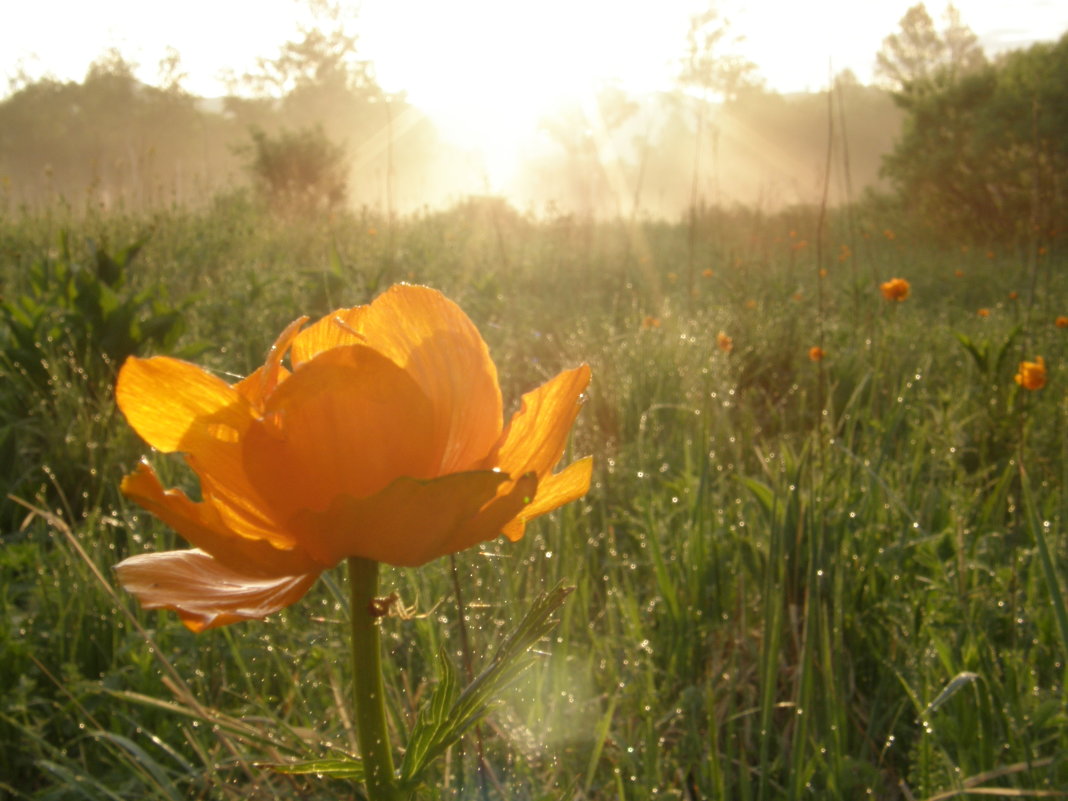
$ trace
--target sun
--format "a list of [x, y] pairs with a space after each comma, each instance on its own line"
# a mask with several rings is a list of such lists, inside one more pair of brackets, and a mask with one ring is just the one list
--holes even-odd
[[447, 140], [479, 152], [487, 190], [503, 191], [519, 165], [545, 137], [539, 134], [540, 121], [565, 106], [587, 106], [600, 87], [612, 82], [634, 93], [669, 84], [672, 66], [663, 54], [677, 52], [685, 32], [686, 14], [637, 14], [618, 4], [604, 0], [545, 0], [538, 4], [521, 4], [496, 0], [456, 0], [450, 3], [425, 3], [415, 0], [367, 1], [360, 8], [361, 48], [375, 66], [377, 79], [386, 91], [404, 90], [410, 103], [427, 113]]

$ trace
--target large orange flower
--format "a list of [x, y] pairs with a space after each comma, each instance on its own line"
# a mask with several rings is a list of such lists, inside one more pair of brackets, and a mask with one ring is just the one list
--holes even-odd
[[[147, 462], [122, 481], [123, 492], [181, 534], [195, 549], [133, 556], [116, 566], [121, 583], [148, 608], [172, 608], [194, 632], [267, 615], [299, 600], [323, 570], [351, 556], [412, 567], [504, 534], [513, 541], [522, 537], [526, 522], [587, 493], [593, 461], [587, 456], [554, 475], [591, 374], [587, 365], [563, 372], [523, 398], [521, 410], [504, 426], [496, 368], [477, 329], [460, 308], [433, 289], [396, 285], [369, 305], [339, 310], [305, 328], [306, 318], [298, 319], [281, 333], [262, 367], [233, 386], [193, 364], [166, 357], [129, 358], [120, 371], [115, 396], [128, 421], [146, 442], [161, 452], [181, 452], [200, 479], [201, 502], [194, 502], [178, 489], [165, 490]], [[292, 371], [281, 365], [288, 352]]]

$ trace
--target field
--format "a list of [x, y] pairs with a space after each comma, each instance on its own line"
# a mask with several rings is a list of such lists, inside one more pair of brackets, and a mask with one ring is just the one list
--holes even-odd
[[[344, 573], [328, 572], [304, 601], [269, 619], [192, 634], [171, 613], [145, 612], [118, 586], [111, 568], [126, 555], [183, 546], [171, 531], [121, 496], [118, 482], [147, 451], [114, 406], [111, 390], [118, 364], [127, 353], [177, 352], [226, 376], [244, 376], [260, 364], [274, 337], [295, 317], [363, 303], [397, 281], [438, 287], [470, 315], [490, 345], [507, 405], [563, 368], [588, 362], [594, 379], [564, 461], [592, 453], [595, 480], [587, 497], [535, 522], [519, 544], [500, 540], [417, 569], [386, 569], [382, 582], [406, 607], [384, 621], [387, 705], [397, 747], [438, 678], [435, 656], [441, 648], [463, 679], [467, 653], [475, 673], [537, 595], [562, 579], [576, 588], [559, 612], [559, 624], [477, 732], [437, 762], [432, 797], [486, 799], [917, 799], [1068, 796], [1068, 617], [1064, 592], [1068, 561], [1068, 329], [1054, 322], [1068, 311], [1067, 254], [1059, 242], [1034, 242], [1008, 253], [973, 243], [933, 244], [891, 212], [871, 205], [821, 216], [809, 207], [775, 215], [707, 210], [693, 224], [528, 218], [491, 199], [398, 220], [367, 212], [304, 220], [273, 220], [238, 192], [198, 210], [176, 208], [150, 215], [57, 208], [0, 216], [0, 281], [5, 309], [0, 368], [0, 474], [10, 494], [0, 509], [0, 799], [328, 799], [361, 797], [341, 778], [281, 774], [267, 765], [357, 752], [347, 696], [351, 680]], [[1044, 388], [1029, 390], [1013, 380], [1021, 362], [1040, 356], [1049, 370]], [[178, 458], [151, 456], [167, 485], [197, 486]], [[907, 300], [884, 300], [879, 284], [898, 276], [911, 282]]]

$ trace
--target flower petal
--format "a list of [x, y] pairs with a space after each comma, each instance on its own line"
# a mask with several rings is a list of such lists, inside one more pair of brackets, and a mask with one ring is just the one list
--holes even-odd
[[279, 382], [288, 377], [288, 371], [280, 364], [292, 342], [309, 318], [303, 315], [290, 323], [279, 336], [269, 350], [265, 363], [252, 374], [236, 384], [234, 388], [244, 396], [258, 410], [262, 410], [266, 399], [273, 391]]
[[145, 358], [129, 357], [120, 369], [115, 392], [117, 402], [130, 424], [147, 443], [163, 452], [203, 453], [236, 441], [243, 435], [254, 418], [249, 402], [238, 392], [220, 379], [193, 364], [168, 357]]
[[318, 572], [267, 579], [250, 577], [223, 564], [200, 550], [182, 550], [138, 555], [123, 560], [115, 568], [122, 586], [135, 595], [146, 609], [169, 609], [177, 612], [186, 626], [196, 632], [248, 619], [260, 619], [294, 603], [302, 597], [318, 577]]
[[581, 406], [581, 397], [589, 382], [591, 372], [587, 364], [577, 368], [563, 372], [537, 389], [524, 395], [520, 411], [514, 416], [500, 439], [498, 447], [485, 466], [494, 466], [514, 476], [533, 471], [543, 480], [563, 456], [568, 435]]
[[165, 491], [152, 468], [142, 461], [135, 472], [124, 478], [121, 487], [123, 493], [160, 519], [193, 545], [209, 553], [221, 562], [248, 575], [281, 576], [323, 569], [324, 565], [316, 563], [308, 554], [296, 546], [296, 541], [286, 532], [265, 530], [251, 526], [237, 527], [241, 517], [235, 513], [220, 514], [220, 508], [208, 501], [195, 503], [179, 490]]
[[293, 360], [296, 365], [331, 347], [362, 340], [411, 374], [434, 406], [435, 439], [444, 443], [438, 475], [474, 469], [497, 439], [502, 427], [502, 404], [496, 369], [486, 345], [474, 324], [458, 306], [439, 292], [425, 287], [398, 285], [379, 296], [370, 305], [336, 312], [300, 333], [293, 342]]
[[297, 367], [269, 398], [263, 419], [251, 426], [243, 442], [244, 468], [259, 496], [273, 509], [272, 518], [287, 521], [302, 508], [322, 512], [339, 496], [365, 497], [376, 493], [401, 476], [422, 479], [434, 477], [434, 468], [440, 459], [440, 446], [432, 436], [433, 421], [429, 401], [406, 371], [376, 351], [360, 344], [332, 349]]
[[[333, 563], [348, 556], [358, 556], [398, 566], [417, 566], [458, 549], [452, 545], [465, 528], [469, 528], [485, 505], [494, 501], [501, 484], [509, 480], [507, 475], [493, 470], [453, 474], [428, 481], [400, 478], [370, 497], [341, 496], [324, 512], [304, 511], [293, 522], [294, 529], [307, 532], [307, 545], [317, 559], [325, 563]], [[501, 532], [499, 526], [481, 539], [493, 538]]]
[[[494, 499], [480, 510], [477, 516], [461, 527], [445, 545], [445, 553], [452, 553], [464, 550], [481, 542], [493, 539], [507, 532], [509, 525], [535, 497], [538, 489], [538, 477], [533, 473], [528, 473], [502, 488]], [[523, 535], [520, 528], [519, 535], [512, 539], [518, 539]]]
[[589, 490], [592, 472], [593, 457], [586, 457], [570, 465], [559, 473], [545, 477], [539, 481], [534, 499], [519, 512], [503, 529], [503, 533], [513, 542], [522, 538], [526, 523], [563, 505], [584, 496]]

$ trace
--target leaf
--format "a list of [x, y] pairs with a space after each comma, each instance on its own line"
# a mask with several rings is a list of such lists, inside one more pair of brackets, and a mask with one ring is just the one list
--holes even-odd
[[306, 775], [311, 774], [336, 778], [350, 779], [362, 783], [364, 776], [364, 769], [361, 761], [355, 758], [328, 758], [324, 759], [305, 760], [283, 763], [256, 763], [256, 767], [267, 767], [276, 772], [288, 775]]
[[533, 662], [527, 655], [530, 648], [550, 631], [558, 622], [550, 617], [561, 605], [574, 588], [563, 586], [562, 582], [537, 598], [513, 632], [507, 636], [492, 658], [489, 664], [453, 702], [447, 714], [443, 716], [443, 708], [455, 691], [455, 675], [446, 658], [442, 657], [442, 676], [426, 710], [422, 710], [412, 733], [412, 742], [408, 747], [415, 755], [406, 754], [401, 772], [401, 783], [410, 790], [420, 785], [422, 772], [431, 761], [460, 739], [465, 732], [488, 712], [497, 695]]

